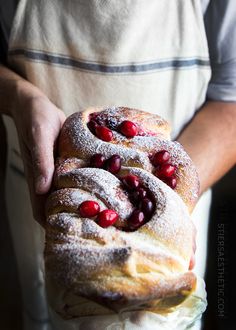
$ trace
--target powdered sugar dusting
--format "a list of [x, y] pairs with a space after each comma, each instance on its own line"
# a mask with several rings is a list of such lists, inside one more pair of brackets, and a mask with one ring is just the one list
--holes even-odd
[[[123, 165], [142, 168], [152, 173], [154, 169], [150, 161], [150, 155], [163, 149], [168, 151], [171, 156], [171, 162], [176, 166], [177, 186], [176, 191], [181, 196], [191, 211], [197, 200], [199, 192], [199, 183], [196, 170], [190, 158], [179, 143], [170, 141], [162, 135], [152, 136], [136, 136], [131, 139], [127, 138], [113, 130], [113, 140], [108, 143], [99, 139], [91, 133], [87, 126], [89, 120], [90, 112], [86, 113], [76, 113], [69, 117], [64, 125], [60, 139], [60, 152], [62, 157], [78, 157], [86, 160], [96, 153], [104, 154], [108, 158], [115, 154], [120, 155]], [[117, 108], [112, 108], [110, 112], [109, 118], [114, 117], [117, 124], [124, 120], [124, 114], [117, 114]], [[108, 108], [100, 114], [104, 121], [108, 116]], [[138, 121], [140, 113], [138, 112], [132, 116]], [[149, 120], [155, 122], [155, 115], [150, 115]]]
[[[169, 125], [159, 117], [137, 111], [132, 109], [129, 119], [138, 124], [143, 134], [132, 139], [128, 139], [117, 132], [113, 132], [114, 139], [109, 143], [100, 140], [89, 131], [87, 124], [92, 111], [73, 114], [65, 123], [60, 136], [59, 149], [59, 159], [56, 165], [54, 180], [54, 185], [57, 190], [50, 195], [47, 204], [47, 220], [45, 257], [47, 274], [51, 277], [65, 289], [71, 290], [76, 294], [82, 295], [90, 298], [97, 297], [107, 299], [111, 302], [121, 299], [128, 301], [133, 299], [141, 304], [157, 299], [169, 290], [173, 290], [172, 295], [177, 294], [177, 281], [179, 290], [186, 287], [193, 288], [193, 275], [178, 277], [188, 271], [189, 260], [192, 252], [192, 223], [186, 205], [191, 206], [198, 196], [198, 181], [196, 171], [189, 157], [178, 143], [169, 141]], [[88, 167], [90, 157], [97, 153], [103, 153], [107, 159], [115, 154], [121, 155], [122, 163], [121, 173], [130, 173], [139, 177], [144, 187], [150, 190], [156, 202], [156, 209], [151, 219], [137, 230], [133, 232], [125, 232], [113, 226], [104, 229], [97, 224], [95, 219], [80, 218], [77, 207], [85, 200], [93, 200], [98, 202], [101, 209], [110, 208], [118, 212], [120, 218], [117, 225], [123, 226], [134, 209], [119, 179], [114, 175], [102, 169]], [[177, 167], [177, 188], [175, 192], [151, 173], [154, 169], [150, 161], [150, 155], [161, 150], [167, 150], [171, 156], [171, 163]], [[102, 112], [97, 111], [100, 120], [105, 122], [109, 117], [110, 125], [116, 127], [127, 117], [127, 108], [115, 108], [107, 108]], [[155, 125], [159, 125], [160, 129], [155, 136]]]
[[127, 218], [133, 211], [133, 207], [127, 196], [126, 192], [121, 188], [121, 182], [115, 176], [108, 172], [102, 169], [92, 168], [82, 168], [80, 169], [75, 169], [70, 172], [63, 175], [59, 176], [56, 182], [56, 187], [60, 189], [61, 188], [81, 188], [86, 191], [88, 191], [99, 198], [106, 204], [108, 208], [111, 208], [117, 211], [121, 219]]
[[162, 118], [157, 115], [153, 116], [154, 115], [140, 110], [127, 108], [128, 107], [116, 107], [112, 106], [114, 107], [109, 107], [105, 108], [98, 112], [92, 115], [100, 125], [104, 125], [114, 130], [118, 130], [119, 125], [126, 120], [132, 121], [137, 126], [138, 130], [138, 135], [143, 136], [154, 136], [163, 135], [166, 139], [170, 139], [170, 127], [168, 123]]

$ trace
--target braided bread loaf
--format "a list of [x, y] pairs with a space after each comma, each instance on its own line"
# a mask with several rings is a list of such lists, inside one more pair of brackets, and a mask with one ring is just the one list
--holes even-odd
[[134, 109], [112, 107], [114, 108], [90, 108], [83, 112], [73, 114], [64, 122], [59, 139], [58, 152], [52, 192], [47, 201], [46, 210], [47, 215], [45, 257], [46, 281], [53, 308], [64, 318], [70, 318], [87, 315], [111, 314], [115, 312], [144, 309], [159, 312], [168, 311], [182, 302], [196, 289], [197, 278], [189, 269], [193, 239], [193, 225], [189, 215], [198, 197], [199, 184], [197, 174], [192, 162], [179, 143], [170, 141], [170, 128], [168, 123], [158, 116]]

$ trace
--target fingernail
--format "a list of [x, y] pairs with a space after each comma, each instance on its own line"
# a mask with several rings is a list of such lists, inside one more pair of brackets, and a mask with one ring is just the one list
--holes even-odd
[[35, 187], [36, 193], [42, 193], [44, 189], [44, 187], [46, 183], [46, 178], [43, 176], [41, 175], [36, 178]]

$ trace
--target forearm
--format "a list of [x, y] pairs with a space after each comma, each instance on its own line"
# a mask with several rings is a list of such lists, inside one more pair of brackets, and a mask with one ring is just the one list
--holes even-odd
[[236, 161], [236, 103], [216, 102], [212, 102], [208, 101], [196, 115], [186, 128], [183, 130], [178, 138], [178, 140], [189, 154], [196, 166], [199, 174], [200, 182], [200, 194], [210, 187], [235, 165]]
[[40, 96], [44, 96], [39, 89], [8, 68], [1, 64], [0, 65], [0, 114], [5, 114], [11, 116], [13, 110], [17, 109], [18, 102], [23, 98], [28, 99]]

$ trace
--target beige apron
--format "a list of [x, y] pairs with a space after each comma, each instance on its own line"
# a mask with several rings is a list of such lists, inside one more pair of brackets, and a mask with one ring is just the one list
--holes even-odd
[[[204, 102], [210, 75], [210, 70], [207, 43], [204, 28], [201, 5], [199, 0], [125, 0], [121, 1], [111, 0], [20, 0], [11, 33], [8, 62], [10, 67], [38, 87], [60, 108], [68, 115], [92, 105], [124, 105], [159, 114], [171, 122], [173, 129], [172, 137], [176, 137], [185, 124], [189, 121]], [[44, 291], [42, 254], [44, 237], [42, 230], [33, 219], [15, 129], [11, 120], [6, 120], [9, 142], [7, 185], [7, 196], [10, 224], [17, 258], [24, 303], [25, 329], [34, 330], [50, 329], [50, 323]], [[193, 217], [198, 229], [198, 243], [196, 272], [203, 277], [206, 258], [206, 245], [208, 212], [210, 201], [209, 191], [201, 199], [194, 212]], [[59, 325], [57, 329], [62, 330], [67, 329], [65, 325]], [[141, 329], [148, 329], [148, 319]], [[75, 323], [70, 329], [78, 329]]]

